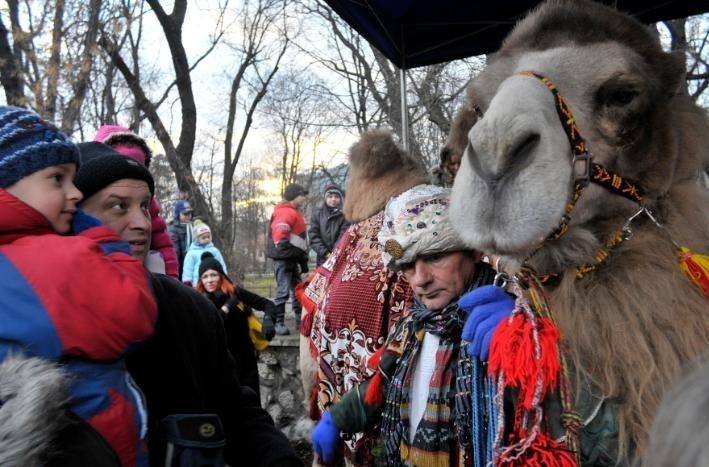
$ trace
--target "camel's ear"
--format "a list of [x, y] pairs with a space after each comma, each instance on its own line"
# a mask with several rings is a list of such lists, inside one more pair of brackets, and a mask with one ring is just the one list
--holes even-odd
[[686, 88], [686, 59], [683, 51], [676, 50], [666, 54], [666, 62], [662, 68], [662, 73], [663, 81], [667, 90], [671, 94], [684, 93]]
[[467, 103], [457, 113], [452, 123], [450, 132], [446, 141], [445, 148], [450, 152], [454, 154], [463, 154], [468, 143], [468, 134], [470, 130], [478, 120], [478, 115], [479, 111], [476, 112], [474, 104]]

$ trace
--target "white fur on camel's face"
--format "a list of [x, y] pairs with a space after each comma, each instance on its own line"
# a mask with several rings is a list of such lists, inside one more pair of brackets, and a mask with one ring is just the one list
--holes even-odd
[[[556, 110], [554, 96], [539, 79], [517, 74], [522, 71], [533, 71], [552, 80], [568, 102], [580, 130], [596, 160], [604, 162], [613, 157], [595, 125], [599, 122], [589, 112], [596, 104], [598, 90], [610, 79], [631, 81], [637, 72], [636, 59], [632, 52], [616, 44], [598, 43], [581, 47], [564, 46], [542, 51], [531, 51], [486, 70], [472, 84], [484, 113], [469, 132], [469, 143], [453, 188], [452, 196], [451, 217], [464, 240], [472, 247], [489, 253], [523, 257], [538, 247], [558, 226], [573, 189], [571, 147]], [[591, 203], [599, 198], [599, 187], [588, 187], [579, 203]], [[579, 74], [578, 70], [586, 70], [586, 74]]]

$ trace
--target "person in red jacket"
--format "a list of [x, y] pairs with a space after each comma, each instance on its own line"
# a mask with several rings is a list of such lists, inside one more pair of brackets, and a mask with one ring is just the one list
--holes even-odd
[[[121, 154], [137, 161], [149, 169], [152, 153], [144, 139], [125, 127], [116, 125], [103, 125], [98, 130], [94, 140], [110, 146]], [[167, 225], [165, 220], [160, 214], [160, 205], [157, 199], [153, 198], [151, 202], [150, 209], [152, 228], [151, 246], [152, 250], [159, 252], [164, 262], [164, 274], [179, 279], [178, 259], [174, 249], [172, 240], [167, 231]]]
[[286, 335], [290, 333], [284, 322], [286, 301], [293, 293], [292, 306], [296, 322], [296, 329], [300, 327], [301, 306], [294, 294], [294, 288], [301, 280], [300, 274], [308, 271], [307, 261], [308, 261], [305, 219], [299, 209], [304, 206], [308, 192], [301, 184], [291, 183], [285, 188], [282, 201], [275, 206], [270, 222], [266, 251], [266, 255], [273, 260], [277, 287], [274, 302], [276, 306], [276, 319], [275, 330], [277, 335]]
[[[79, 150], [61, 131], [32, 112], [23, 108], [2, 106], [0, 110], [0, 324], [0, 362], [20, 356], [59, 364], [70, 376], [67, 406], [71, 416], [77, 416], [86, 421], [108, 444], [109, 461], [113, 466], [117, 457], [122, 466], [138, 466], [147, 464], [145, 406], [140, 393], [126, 369], [124, 357], [152, 335], [157, 315], [157, 309], [145, 270], [140, 262], [130, 256], [129, 247], [113, 230], [76, 208], [83, 195], [72, 182], [79, 160]], [[62, 446], [46, 447], [47, 451], [61, 455]], [[16, 401], [0, 399], [0, 408], [10, 406]], [[43, 401], [37, 400], [37, 407], [42, 407]]]

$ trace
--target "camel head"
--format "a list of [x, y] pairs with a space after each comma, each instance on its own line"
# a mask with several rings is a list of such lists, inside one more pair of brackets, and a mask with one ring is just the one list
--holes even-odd
[[[694, 106], [680, 94], [684, 76], [684, 57], [663, 51], [654, 31], [634, 19], [595, 2], [554, 0], [545, 3], [517, 25], [481, 74], [471, 83], [463, 112], [473, 115], [471, 128], [454, 128], [451, 132], [467, 132], [467, 148], [453, 188], [451, 215], [466, 242], [476, 249], [529, 263], [540, 272], [557, 271], [592, 260], [593, 252], [642, 205], [652, 209], [676, 184], [695, 183], [707, 162], [706, 148], [699, 143], [679, 151], [680, 132], [690, 131], [679, 120]], [[644, 192], [641, 202], [622, 197], [590, 182], [569, 214], [568, 232], [556, 241], [547, 238], [558, 228], [574, 190], [574, 176], [583, 171], [584, 161], [574, 163], [570, 141], [562, 122], [572, 116], [593, 161], [637, 184]], [[531, 72], [550, 81], [565, 99], [571, 116], [560, 116], [554, 95], [542, 80], [523, 72]], [[701, 138], [706, 131], [695, 127]]]

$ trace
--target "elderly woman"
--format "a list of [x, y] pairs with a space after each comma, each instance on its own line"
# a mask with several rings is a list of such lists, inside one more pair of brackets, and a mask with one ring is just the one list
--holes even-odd
[[[415, 300], [408, 315], [395, 324], [383, 347], [369, 362], [378, 366], [375, 375], [348, 393], [325, 413], [313, 432], [313, 446], [322, 461], [332, 462], [341, 433], [367, 432], [380, 422], [388, 465], [470, 465], [472, 456], [470, 396], [467, 391], [456, 398], [457, 387], [471, 388], [472, 376], [469, 354], [486, 357], [486, 347], [495, 324], [512, 310], [513, 300], [500, 289], [490, 285], [482, 300], [466, 300], [466, 306], [459, 306], [459, 298], [467, 292], [493, 283], [494, 273], [490, 266], [480, 261], [481, 254], [466, 247], [452, 228], [448, 219], [449, 190], [431, 185], [419, 185], [390, 200], [385, 210], [384, 224], [378, 238], [384, 249], [383, 260], [388, 266], [401, 269], [413, 289]], [[471, 341], [469, 353], [462, 351], [461, 340], [464, 324]], [[476, 310], [481, 306], [487, 308], [486, 319], [481, 320]], [[465, 321], [474, 321], [472, 330]]]

